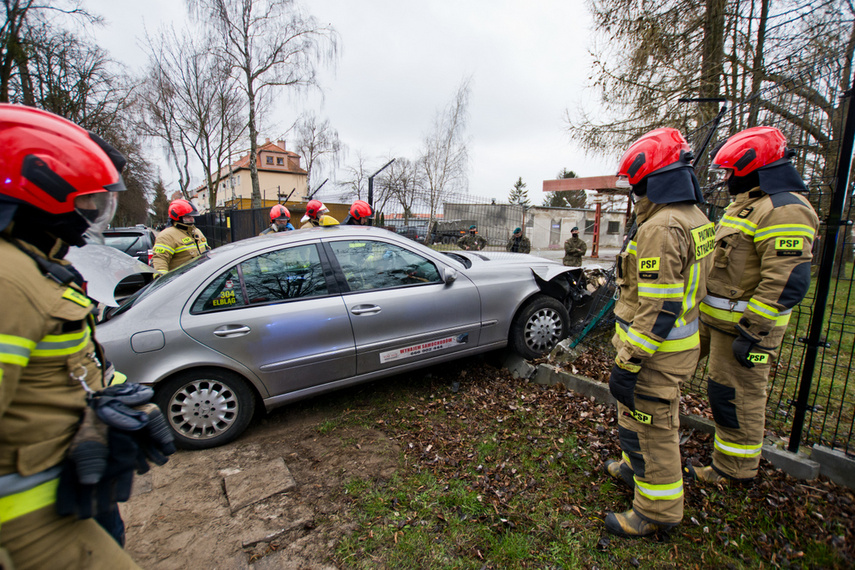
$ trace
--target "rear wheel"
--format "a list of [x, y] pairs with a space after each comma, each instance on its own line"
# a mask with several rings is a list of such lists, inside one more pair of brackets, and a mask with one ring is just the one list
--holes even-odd
[[527, 359], [539, 358], [549, 353], [559, 341], [567, 336], [569, 323], [569, 316], [567, 310], [562, 303], [551, 297], [544, 295], [537, 295], [528, 302], [520, 311], [511, 326], [510, 333], [510, 343], [514, 350]]
[[181, 374], [167, 381], [157, 388], [155, 400], [165, 416], [175, 436], [176, 444], [186, 449], [204, 449], [219, 446], [234, 440], [245, 430], [253, 416], [255, 408], [255, 399], [252, 391], [243, 379], [229, 372], [217, 370], [193, 370]]

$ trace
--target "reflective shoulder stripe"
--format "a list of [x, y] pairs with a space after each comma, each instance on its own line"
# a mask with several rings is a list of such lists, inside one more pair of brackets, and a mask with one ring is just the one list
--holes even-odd
[[630, 241], [629, 245], [627, 247], [626, 252], [636, 256], [637, 253], [637, 242], [635, 241]]
[[88, 325], [85, 329], [79, 332], [62, 335], [47, 335], [40, 341], [32, 351], [32, 357], [46, 357], [63, 356], [73, 354], [83, 349], [89, 341], [90, 333]]
[[4, 524], [14, 519], [55, 503], [59, 480], [60, 479], [56, 478], [25, 491], [0, 498], [0, 524]]
[[814, 239], [815, 232], [813, 227], [802, 224], [785, 224], [781, 225], [775, 225], [769, 226], [757, 231], [754, 235], [754, 241], [757, 242], [774, 237], [805, 237], [812, 240]]
[[638, 297], [661, 298], [671, 298], [682, 299], [684, 295], [684, 288], [682, 283], [670, 284], [659, 284], [643, 283], [639, 282], [638, 287]]
[[31, 352], [36, 346], [35, 342], [25, 338], [11, 335], [4, 335], [0, 334], [0, 362], [24, 367], [28, 364]]
[[163, 244], [155, 244], [153, 251], [157, 253], [165, 252], [166, 253], [175, 253], [175, 250], [172, 248]]
[[757, 224], [746, 219], [742, 219], [734, 216], [724, 215], [720, 222], [720, 226], [734, 228], [744, 233], [749, 236], [754, 236], [757, 228]]
[[83, 307], [88, 307], [93, 303], [90, 299], [83, 294], [70, 287], [63, 292], [62, 297], [71, 301]]
[[640, 481], [638, 477], [634, 477], [636, 488], [641, 495], [652, 500], [670, 500], [677, 499], [683, 496], [683, 484], [682, 477], [678, 482], [660, 485], [654, 485]]
[[762, 442], [754, 445], [741, 445], [723, 441], [717, 432], [715, 439], [714, 447], [722, 453], [731, 456], [747, 458], [759, 456], [762, 451]]

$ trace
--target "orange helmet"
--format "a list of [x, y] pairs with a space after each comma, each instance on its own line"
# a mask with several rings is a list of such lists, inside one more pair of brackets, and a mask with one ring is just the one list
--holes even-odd
[[357, 220], [360, 220], [364, 218], [373, 219], [374, 214], [373, 208], [366, 202], [362, 200], [356, 200], [352, 205], [349, 211], [350, 215]]
[[282, 221], [286, 222], [290, 221], [290, 213], [286, 207], [280, 204], [277, 204], [271, 208], [270, 213], [270, 218], [271, 222]]
[[313, 199], [308, 202], [306, 206], [306, 214], [300, 221], [305, 222], [311, 219], [318, 220], [320, 216], [330, 211], [328, 209], [320, 200]]
[[96, 135], [65, 119], [48, 112], [20, 105], [0, 104], [0, 226], [0, 230], [8, 225], [20, 205], [25, 204], [49, 216], [40, 217], [53, 220], [48, 223], [51, 232], [68, 242], [77, 245], [84, 231], [99, 235], [113, 217], [117, 203], [117, 192], [126, 189], [121, 176], [126, 160], [119, 152]]
[[778, 161], [787, 157], [786, 139], [781, 131], [774, 127], [760, 126], [747, 129], [736, 134], [729, 138], [717, 152], [713, 158], [713, 167], [721, 169], [732, 169], [735, 176], [744, 176], [760, 168], [769, 166]]
[[192, 203], [184, 199], [178, 199], [173, 201], [169, 204], [168, 213], [171, 219], [180, 222], [182, 217], [187, 216], [198, 216], [199, 212]]

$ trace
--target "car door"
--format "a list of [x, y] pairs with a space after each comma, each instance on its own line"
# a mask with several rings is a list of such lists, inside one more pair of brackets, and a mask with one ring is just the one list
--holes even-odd
[[334, 280], [325, 274], [317, 246], [313, 244], [302, 244], [257, 254], [220, 273], [205, 286], [181, 320], [182, 329], [197, 341], [246, 365], [258, 376], [269, 392], [270, 397], [352, 376], [355, 372], [355, 348], [350, 319]]
[[416, 362], [434, 359], [478, 346], [480, 338], [480, 297], [474, 284], [461, 274], [453, 281], [445, 283], [442, 278], [442, 265], [415, 251], [388, 241], [350, 238], [326, 242], [332, 264], [349, 289], [342, 294], [352, 325], [357, 351], [357, 374], [363, 374]]

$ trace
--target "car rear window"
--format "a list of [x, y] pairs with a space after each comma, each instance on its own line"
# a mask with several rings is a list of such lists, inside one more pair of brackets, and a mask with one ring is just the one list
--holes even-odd
[[111, 247], [127, 252], [136, 247], [142, 247], [143, 238], [143, 234], [126, 234], [104, 234], [104, 244]]

